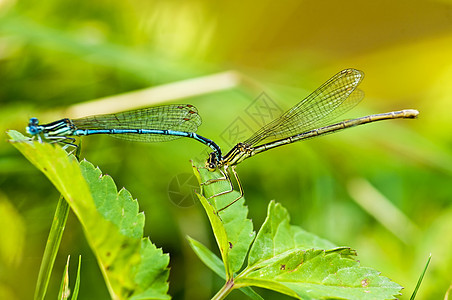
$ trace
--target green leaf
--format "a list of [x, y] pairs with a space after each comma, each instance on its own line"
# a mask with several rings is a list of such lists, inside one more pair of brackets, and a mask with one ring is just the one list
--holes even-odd
[[[379, 274], [375, 269], [361, 267], [354, 259], [356, 252], [348, 247], [338, 247], [332, 243], [291, 224], [288, 212], [281, 205], [271, 201], [268, 208], [268, 215], [249, 251], [248, 260], [248, 265], [240, 274], [229, 277], [221, 290], [215, 295], [214, 299], [222, 299], [227, 296], [232, 289], [254, 286], [270, 289], [296, 298], [309, 299], [329, 298], [368, 299], [390, 299], [399, 293], [402, 287]], [[220, 249], [226, 248], [225, 237], [229, 242], [229, 234], [239, 232], [235, 226], [234, 217], [239, 213], [243, 221], [243, 199], [216, 215], [216, 208], [226, 205], [235, 198], [232, 192], [224, 195], [207, 200], [200, 195], [200, 199], [208, 214]], [[204, 195], [211, 196], [228, 188], [227, 182], [219, 181], [205, 186]], [[209, 172], [198, 165], [194, 170], [199, 172], [199, 178], [200, 182], [221, 177], [220, 172]], [[230, 255], [222, 255], [223, 262], [232, 268]], [[240, 256], [236, 258], [237, 262], [246, 257], [247, 250], [240, 250]], [[212, 262], [208, 262], [212, 269], [217, 268]], [[199, 255], [206, 257], [206, 251]], [[240, 246], [245, 247], [245, 243]]]
[[[234, 191], [220, 196], [211, 197], [223, 191], [227, 191], [230, 187], [227, 181], [221, 179], [223, 174], [219, 171], [210, 172], [199, 163], [194, 163], [195, 173], [204, 188], [203, 193], [209, 198], [199, 197], [208, 215], [227, 270], [226, 283], [219, 292], [215, 295], [214, 299], [224, 299], [233, 289], [254, 286], [270, 289], [296, 298], [307, 299], [332, 298], [363, 299], [390, 299], [399, 294], [402, 287], [385, 277], [381, 276], [379, 272], [370, 268], [361, 267], [354, 257], [357, 252], [347, 247], [338, 247], [330, 242], [304, 230], [298, 226], [290, 225], [290, 218], [286, 209], [273, 201], [269, 203], [268, 214], [249, 251], [248, 260], [248, 265], [240, 274], [231, 276], [227, 271], [236, 270], [239, 263], [246, 257], [249, 240], [244, 243], [238, 242], [240, 251], [236, 253], [237, 257], [232, 260], [231, 249], [227, 249], [226, 240], [230, 243], [230, 235], [237, 237], [243, 232], [248, 232], [253, 238], [255, 233], [243, 228], [252, 221], [246, 219], [247, 212], [243, 198], [218, 214], [214, 213], [235, 199]], [[208, 258], [211, 254], [198, 250], [196, 251], [212, 269], [218, 269], [218, 263], [213, 263], [214, 259]], [[204, 184], [210, 180], [210, 184]]]
[[17, 132], [10, 131], [9, 135], [13, 138], [13, 145], [31, 162], [42, 171], [63, 195], [83, 226], [86, 237], [97, 259], [112, 298], [119, 299], [170, 299], [167, 294], [168, 286], [167, 282], [169, 271], [167, 267], [169, 260], [168, 255], [162, 253], [161, 249], [157, 249], [147, 238], [143, 238], [144, 214], [138, 212], [138, 202], [132, 198], [129, 192], [123, 188], [118, 194], [114, 180], [109, 176], [102, 175], [101, 171], [85, 160], [79, 164], [74, 157], [69, 155], [57, 145], [45, 144], [30, 141]]
[[288, 212], [279, 204], [277, 204], [273, 201], [269, 204], [267, 217], [262, 226], [251, 248], [248, 261], [248, 265], [255, 265], [262, 261], [264, 261], [291, 249], [308, 249], [312, 248], [323, 249], [335, 248], [334, 244], [328, 241], [308, 232], [297, 226], [290, 225], [290, 218]]
[[[219, 247], [226, 270], [226, 275], [227, 279], [232, 278], [232, 274], [239, 271], [242, 267], [251, 243], [256, 235], [253, 229], [253, 225], [250, 219], [247, 219], [248, 209], [244, 204], [246, 198], [242, 198], [226, 209], [217, 214], [216, 211], [224, 207], [239, 197], [237, 190], [223, 195], [207, 199], [202, 196], [199, 196], [201, 202], [208, 215], [213, 231]], [[204, 183], [210, 180], [217, 180], [223, 176], [219, 171], [211, 172], [204, 168], [202, 162], [195, 162], [193, 165], [195, 175], [197, 176], [200, 183]], [[210, 197], [219, 193], [230, 190], [230, 185], [226, 180], [222, 180], [206, 185], [202, 185], [204, 196]]]
[[224, 264], [225, 270], [225, 275], [227, 279], [232, 278], [233, 272], [230, 265], [229, 260], [229, 253], [230, 251], [228, 239], [225, 227], [223, 225], [220, 218], [216, 213], [216, 210], [210, 204], [204, 196], [198, 194], [198, 197], [206, 212], [210, 221], [215, 238], [221, 254], [222, 260]]
[[343, 247], [328, 249], [335, 246], [331, 243], [305, 231], [298, 227], [289, 225], [289, 217], [287, 211], [280, 204], [276, 204], [272, 201], [269, 205], [268, 215], [258, 234], [250, 252], [247, 268], [235, 278], [236, 287], [248, 286], [252, 285], [270, 289], [295, 297], [305, 299], [332, 298], [363, 299], [390, 299], [399, 293], [402, 287], [379, 274], [379, 272], [370, 268], [360, 267], [359, 263], [351, 258], [356, 253], [349, 248]]

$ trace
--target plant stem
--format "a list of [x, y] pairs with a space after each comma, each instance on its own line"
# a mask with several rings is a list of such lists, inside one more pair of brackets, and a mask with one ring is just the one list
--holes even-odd
[[212, 299], [213, 300], [218, 300], [223, 299], [231, 292], [234, 287], [234, 279], [231, 279], [226, 282], [226, 283], [218, 292]]

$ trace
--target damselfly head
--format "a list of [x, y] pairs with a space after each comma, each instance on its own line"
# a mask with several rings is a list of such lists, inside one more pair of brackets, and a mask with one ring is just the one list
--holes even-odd
[[206, 161], [206, 168], [210, 171], [215, 171], [217, 168], [218, 164], [218, 160], [215, 152], [211, 152], [209, 155], [208, 159]]
[[26, 128], [27, 133], [28, 133], [32, 135], [36, 135], [40, 133], [41, 132], [41, 128], [40, 128], [38, 119], [33, 117], [33, 118], [30, 119], [29, 122], [28, 126]]

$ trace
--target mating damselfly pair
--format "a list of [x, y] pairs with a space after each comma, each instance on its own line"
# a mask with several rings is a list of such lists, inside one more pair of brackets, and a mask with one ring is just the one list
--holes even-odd
[[156, 142], [167, 141], [183, 137], [192, 138], [210, 147], [213, 151], [209, 156], [206, 162], [206, 168], [211, 171], [220, 170], [223, 177], [202, 183], [206, 185], [222, 180], [228, 181], [230, 186], [229, 190], [213, 195], [209, 199], [229, 193], [234, 190], [229, 170], [234, 176], [240, 191], [240, 196], [216, 212], [222, 211], [243, 197], [243, 189], [234, 166], [246, 159], [264, 151], [301, 140], [336, 132], [348, 128], [382, 120], [406, 118], [416, 118], [419, 112], [412, 109], [403, 110], [371, 115], [330, 124], [333, 120], [358, 104], [364, 98], [364, 93], [357, 88], [364, 76], [363, 72], [353, 69], [347, 69], [338, 73], [322, 85], [311, 94], [281, 116], [264, 126], [244, 142], [239, 143], [223, 156], [221, 149], [216, 143], [209, 139], [195, 133], [201, 123], [201, 119], [196, 108], [191, 105], [167, 105], [141, 109], [114, 114], [97, 115], [73, 120], [65, 118], [51, 123], [40, 125], [38, 119], [32, 117], [27, 128], [27, 132], [39, 140], [60, 143], [70, 146], [75, 146], [74, 137], [98, 134], [106, 134], [130, 141], [149, 142]]

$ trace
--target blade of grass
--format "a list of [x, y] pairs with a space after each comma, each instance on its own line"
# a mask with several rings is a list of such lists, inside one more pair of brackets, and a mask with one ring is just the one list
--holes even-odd
[[76, 282], [74, 288], [74, 290], [72, 294], [71, 300], [77, 300], [80, 286], [80, 279], [81, 261], [81, 256], [80, 254], [79, 259], [77, 273]]
[[414, 300], [416, 296], [417, 292], [419, 289], [422, 281], [425, 275], [427, 269], [430, 263], [432, 255], [430, 254], [427, 261], [423, 271], [419, 278], [416, 286], [410, 298], [410, 300]]
[[66, 223], [69, 211], [69, 207], [68, 203], [64, 200], [63, 196], [60, 196], [54, 216], [47, 243], [44, 252], [38, 276], [34, 298], [35, 300], [39, 300], [44, 299], [47, 290], [55, 260], [60, 244]]
[[69, 274], [69, 270], [70, 254], [67, 259], [67, 264], [66, 262], [65, 270], [63, 274], [63, 277], [61, 281], [60, 288], [58, 295], [58, 299], [63, 300], [68, 299], [70, 293], [69, 284], [69, 277], [68, 272]]

